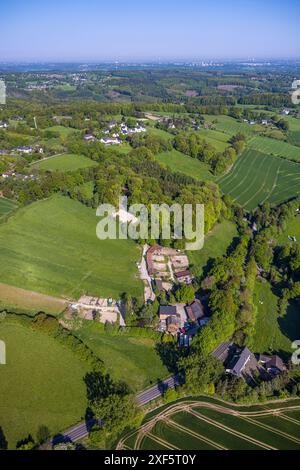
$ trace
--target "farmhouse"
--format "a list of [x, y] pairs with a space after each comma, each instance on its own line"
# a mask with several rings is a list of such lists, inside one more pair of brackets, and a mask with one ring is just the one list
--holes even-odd
[[89, 142], [93, 142], [96, 141], [96, 137], [92, 134], [87, 134], [84, 136], [84, 140]]
[[167, 331], [173, 334], [178, 332], [180, 325], [180, 316], [177, 312], [177, 310], [176, 306], [172, 306], [168, 305], [169, 306], [160, 306], [159, 313], [159, 319], [160, 321], [159, 326], [159, 330], [162, 331]]
[[114, 145], [118, 145], [122, 143], [122, 141], [118, 138], [109, 137], [105, 137], [100, 139], [101, 140], [99, 141], [107, 146]]
[[205, 316], [204, 309], [202, 304], [200, 300], [196, 299], [195, 300], [188, 304], [185, 308], [187, 316], [191, 321], [195, 322], [199, 320], [203, 317]]
[[166, 323], [167, 331], [172, 334], [176, 334], [178, 332], [180, 325], [180, 315], [171, 315], [166, 318]]
[[262, 364], [268, 373], [272, 375], [277, 375], [285, 371], [286, 367], [281, 358], [277, 355], [271, 355], [273, 356], [267, 355], [262, 354], [258, 356], [258, 360], [259, 364]]
[[241, 351], [237, 351], [233, 356], [226, 368], [226, 372], [231, 374], [239, 378], [243, 378], [247, 382], [251, 381], [252, 377], [255, 372], [260, 372], [260, 367], [253, 353], [245, 346]]
[[20, 146], [16, 148], [16, 151], [23, 154], [29, 154], [33, 153], [33, 147], [29, 146]]
[[192, 283], [194, 279], [194, 277], [189, 270], [183, 270], [185, 271], [180, 271], [175, 273], [175, 276], [178, 282], [183, 284], [187, 284], [187, 285]]

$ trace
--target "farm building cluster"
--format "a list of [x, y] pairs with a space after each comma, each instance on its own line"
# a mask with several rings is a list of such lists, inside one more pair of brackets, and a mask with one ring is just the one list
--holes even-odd
[[125, 321], [124, 321], [121, 303], [114, 300], [110, 298], [102, 298], [84, 295], [79, 298], [79, 300], [75, 303], [69, 305], [66, 315], [66, 319], [71, 320], [77, 317], [87, 320], [91, 320], [98, 321], [102, 323], [108, 323], [106, 322], [117, 324], [120, 326], [125, 326]]
[[244, 379], [249, 384], [253, 383], [255, 377], [259, 377], [263, 380], [269, 380], [282, 373], [287, 369], [281, 358], [277, 354], [271, 355], [262, 354], [256, 355], [249, 350], [248, 347], [240, 347], [231, 341], [226, 341], [220, 345], [213, 351], [212, 356], [221, 361], [224, 365], [227, 373], [233, 376]]
[[119, 124], [114, 120], [109, 123], [108, 128], [103, 131], [104, 136], [98, 139], [97, 137], [90, 133], [89, 133], [84, 136], [84, 140], [88, 142], [95, 142], [97, 141], [107, 146], [118, 145], [122, 144], [121, 136], [126, 136], [142, 132], [146, 132], [146, 128], [139, 123], [133, 127], [128, 126], [124, 123]]

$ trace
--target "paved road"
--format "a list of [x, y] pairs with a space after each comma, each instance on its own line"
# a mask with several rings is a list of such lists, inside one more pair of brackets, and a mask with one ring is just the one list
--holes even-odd
[[[154, 400], [161, 396], [166, 389], [167, 388], [174, 388], [174, 386], [179, 384], [178, 377], [172, 376], [145, 390], [136, 395], [137, 403], [142, 406], [153, 400]], [[85, 437], [89, 434], [89, 430], [94, 423], [95, 425], [95, 421], [90, 421], [88, 422], [83, 422], [76, 425], [71, 428], [63, 433], [55, 437], [52, 441], [52, 446], [61, 442], [71, 441], [75, 442]]]

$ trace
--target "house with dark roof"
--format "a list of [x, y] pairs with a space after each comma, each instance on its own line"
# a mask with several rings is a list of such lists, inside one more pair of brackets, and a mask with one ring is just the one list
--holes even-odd
[[177, 313], [177, 309], [176, 306], [173, 306], [168, 305], [164, 306], [160, 306], [159, 310], [159, 314], [160, 318], [169, 316], [178, 314]]
[[205, 316], [204, 309], [204, 308], [200, 300], [196, 299], [195, 300], [189, 303], [185, 308], [187, 316], [189, 320], [195, 322]]
[[287, 368], [280, 357], [277, 355], [271, 355], [273, 356], [267, 355], [262, 354], [258, 356], [258, 360], [259, 364], [262, 364], [268, 373], [272, 375], [277, 375], [285, 371]]
[[254, 354], [246, 347], [245, 347], [238, 351], [238, 349], [226, 367], [226, 372], [243, 379], [247, 382], [251, 381], [255, 372], [261, 374], [263, 368], [259, 364]]
[[168, 332], [173, 334], [178, 332], [180, 325], [180, 315], [178, 314], [174, 315], [171, 315], [166, 318], [166, 328]]
[[226, 362], [229, 356], [233, 346], [233, 342], [231, 341], [226, 341], [222, 343], [212, 352], [212, 356], [217, 359], [223, 362], [224, 363]]

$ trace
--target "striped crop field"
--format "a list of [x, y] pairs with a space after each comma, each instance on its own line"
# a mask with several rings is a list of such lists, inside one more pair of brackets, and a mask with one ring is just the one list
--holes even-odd
[[268, 201], [272, 204], [278, 204], [287, 200], [300, 194], [300, 164], [287, 160], [269, 155], [252, 149], [247, 149], [239, 158], [230, 173], [227, 174], [218, 179], [218, 183], [225, 194], [229, 194], [233, 199], [247, 210], [251, 210], [257, 207], [258, 205]]
[[300, 148], [296, 146], [289, 144], [289, 143], [270, 138], [257, 136], [252, 139], [249, 143], [249, 147], [260, 152], [282, 157], [288, 159], [300, 162]]
[[242, 407], [203, 397], [203, 399], [188, 399], [174, 403], [156, 410], [152, 416], [147, 416], [140, 428], [127, 434], [118, 443], [117, 449], [136, 450], [142, 449], [147, 450], [300, 450], [300, 423], [299, 418], [300, 400], [263, 406]]

